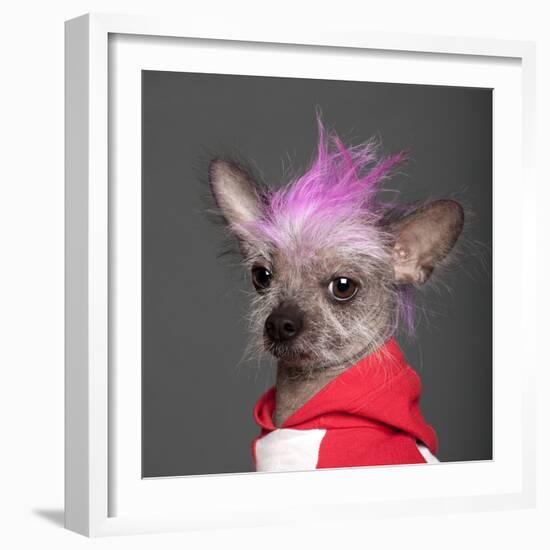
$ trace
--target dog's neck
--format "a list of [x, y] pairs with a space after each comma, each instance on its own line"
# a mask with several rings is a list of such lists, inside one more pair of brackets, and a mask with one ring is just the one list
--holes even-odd
[[276, 386], [276, 406], [273, 421], [276, 427], [280, 427], [286, 420], [312, 397], [322, 388], [342, 372], [346, 367], [327, 368], [304, 372], [303, 369], [279, 362], [277, 369]]
[[381, 344], [376, 342], [385, 342], [390, 335], [386, 335], [386, 337], [374, 340], [366, 347], [355, 349], [351, 355], [338, 366], [323, 367], [311, 370], [280, 360], [277, 365], [276, 388], [276, 401], [273, 422], [276, 427], [281, 427], [286, 420], [326, 385], [343, 372], [355, 364], [362, 358], [374, 352]]

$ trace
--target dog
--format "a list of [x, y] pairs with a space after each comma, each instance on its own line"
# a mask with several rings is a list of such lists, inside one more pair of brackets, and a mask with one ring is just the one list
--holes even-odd
[[358, 146], [346, 146], [335, 133], [326, 130], [319, 118], [317, 153], [306, 172], [275, 190], [264, 185], [237, 161], [216, 157], [208, 166], [211, 193], [231, 235], [236, 239], [256, 293], [251, 305], [251, 326], [255, 348], [270, 352], [277, 360], [276, 384], [258, 400], [253, 413], [261, 432], [251, 445], [256, 471], [284, 471], [328, 468], [437, 462], [437, 438], [434, 430], [423, 418], [419, 406], [421, 383], [415, 371], [407, 364], [394, 336], [400, 323], [412, 328], [413, 290], [427, 282], [435, 271], [445, 264], [464, 228], [464, 210], [456, 200], [440, 199], [421, 204], [401, 206], [384, 200], [381, 186], [408, 157], [404, 152], [384, 157], [373, 140]]

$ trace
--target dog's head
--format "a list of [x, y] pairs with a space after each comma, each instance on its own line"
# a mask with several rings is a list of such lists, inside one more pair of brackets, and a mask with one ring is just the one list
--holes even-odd
[[280, 360], [299, 367], [312, 368], [344, 365], [377, 348], [395, 331], [399, 318], [407, 318], [409, 306], [407, 299], [411, 286], [424, 284], [454, 246], [463, 228], [464, 215], [461, 206], [453, 200], [437, 200], [415, 208], [396, 208], [380, 201], [377, 195], [380, 184], [404, 158], [403, 153], [378, 160], [373, 143], [348, 148], [333, 134], [329, 134], [319, 125], [320, 136], [316, 158], [306, 173], [279, 189], [272, 190], [260, 185], [238, 163], [218, 159], [211, 162], [209, 177], [212, 193], [230, 231], [237, 239], [253, 285], [257, 293], [252, 305], [252, 328], [258, 343]]

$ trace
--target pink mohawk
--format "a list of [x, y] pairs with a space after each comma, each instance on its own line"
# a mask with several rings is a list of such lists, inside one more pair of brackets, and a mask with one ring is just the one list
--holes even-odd
[[312, 246], [317, 249], [332, 246], [352, 247], [356, 253], [361, 249], [365, 254], [381, 256], [382, 248], [373, 226], [384, 215], [381, 205], [376, 203], [376, 196], [381, 184], [398, 164], [406, 158], [405, 151], [377, 160], [375, 144], [372, 140], [363, 145], [346, 147], [335, 133], [328, 133], [318, 117], [319, 138], [316, 157], [309, 168], [303, 175], [276, 191], [268, 192], [262, 218], [255, 223], [252, 233], [259, 231], [272, 246], [286, 251], [299, 245], [301, 254]]

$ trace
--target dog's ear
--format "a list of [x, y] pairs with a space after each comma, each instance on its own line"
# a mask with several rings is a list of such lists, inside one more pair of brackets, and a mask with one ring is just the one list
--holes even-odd
[[451, 200], [436, 200], [408, 214], [393, 224], [390, 230], [393, 236], [393, 247], [392, 254], [395, 282], [399, 284], [422, 284], [427, 281], [437, 264], [445, 258], [454, 246], [463, 229], [464, 223], [464, 210], [458, 202]]
[[209, 182], [214, 199], [229, 227], [239, 238], [244, 239], [243, 228], [247, 224], [256, 220], [261, 216], [261, 195], [259, 187], [247, 171], [234, 162], [221, 159], [215, 159], [210, 163], [209, 172]]

